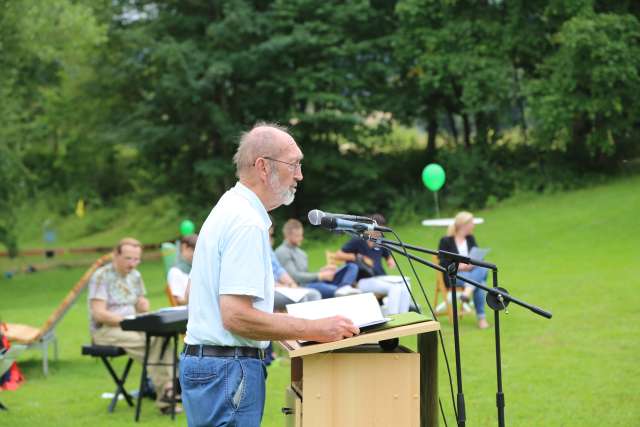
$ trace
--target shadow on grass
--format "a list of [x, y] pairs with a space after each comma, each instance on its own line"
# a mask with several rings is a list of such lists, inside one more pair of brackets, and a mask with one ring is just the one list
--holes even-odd
[[60, 372], [69, 371], [75, 369], [78, 365], [77, 361], [58, 359], [60, 360], [49, 360], [49, 373], [46, 377], [43, 372], [43, 368], [42, 359], [38, 358], [32, 358], [17, 361], [19, 367], [27, 379], [45, 379]]

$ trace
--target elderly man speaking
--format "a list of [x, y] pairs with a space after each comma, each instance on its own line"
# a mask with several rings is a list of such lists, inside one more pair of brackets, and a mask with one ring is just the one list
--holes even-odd
[[297, 183], [303, 179], [301, 168], [302, 152], [294, 140], [282, 127], [261, 124], [242, 136], [234, 158], [239, 182], [222, 196], [209, 215], [202, 228], [194, 253], [188, 306], [189, 316], [185, 345], [180, 362], [180, 376], [183, 403], [190, 426], [259, 426], [264, 412], [266, 371], [261, 360], [269, 340], [302, 339], [324, 342], [339, 340], [360, 333], [350, 320], [339, 316], [316, 320], [306, 320], [273, 313], [274, 283], [271, 266], [269, 232], [271, 223], [267, 212], [294, 200]]

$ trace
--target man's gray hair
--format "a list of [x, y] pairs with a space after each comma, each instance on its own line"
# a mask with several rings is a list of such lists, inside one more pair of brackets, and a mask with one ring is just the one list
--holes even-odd
[[233, 158], [234, 163], [236, 166], [236, 175], [239, 177], [246, 170], [254, 166], [257, 159], [261, 157], [278, 157], [283, 148], [274, 143], [280, 132], [288, 133], [287, 128], [271, 123], [259, 122], [250, 130], [242, 134], [239, 143], [237, 150]]

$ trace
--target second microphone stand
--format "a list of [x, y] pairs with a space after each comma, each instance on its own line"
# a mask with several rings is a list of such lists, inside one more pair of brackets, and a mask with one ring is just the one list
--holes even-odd
[[[505, 423], [504, 408], [505, 404], [502, 381], [499, 311], [505, 309], [511, 301], [545, 318], [551, 318], [552, 314], [542, 309], [520, 300], [510, 295], [507, 290], [498, 286], [498, 270], [496, 265], [458, 254], [445, 251], [435, 251], [420, 247], [387, 240], [379, 237], [361, 236], [379, 246], [403, 255], [420, 263], [443, 273], [446, 286], [451, 290], [456, 368], [457, 394], [457, 423], [459, 427], [465, 426], [466, 418], [465, 403], [462, 382], [462, 373], [460, 351], [458, 315], [456, 288], [457, 279], [461, 280], [487, 292], [486, 300], [488, 305], [494, 310], [497, 383], [496, 403], [498, 411], [498, 426], [504, 427]], [[473, 280], [457, 275], [460, 262], [492, 270], [493, 289], [488, 287]], [[407, 252], [407, 249], [438, 256], [450, 261], [447, 268], [430, 262]]]

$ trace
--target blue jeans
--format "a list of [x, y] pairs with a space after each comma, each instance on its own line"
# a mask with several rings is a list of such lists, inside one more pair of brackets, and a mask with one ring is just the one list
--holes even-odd
[[180, 372], [179, 377], [182, 390], [182, 399], [189, 427], [259, 427], [264, 413], [266, 368], [261, 360], [255, 358], [239, 357], [203, 357], [186, 355], [180, 354]]
[[336, 290], [343, 286], [352, 285], [356, 280], [358, 273], [358, 268], [356, 264], [351, 263], [347, 263], [339, 269], [337, 269], [333, 279], [331, 282], [313, 282], [305, 284], [304, 286], [318, 290], [321, 294], [323, 298], [331, 298], [335, 296]]
[[[473, 298], [477, 319], [483, 319], [486, 317], [485, 312], [485, 303], [486, 291], [479, 288], [477, 288], [458, 279], [456, 284], [460, 286], [463, 285], [466, 287], [473, 287]], [[457, 273], [461, 276], [482, 284], [486, 284], [487, 276], [488, 272], [486, 268], [479, 267], [475, 266], [471, 271], [466, 271]]]

